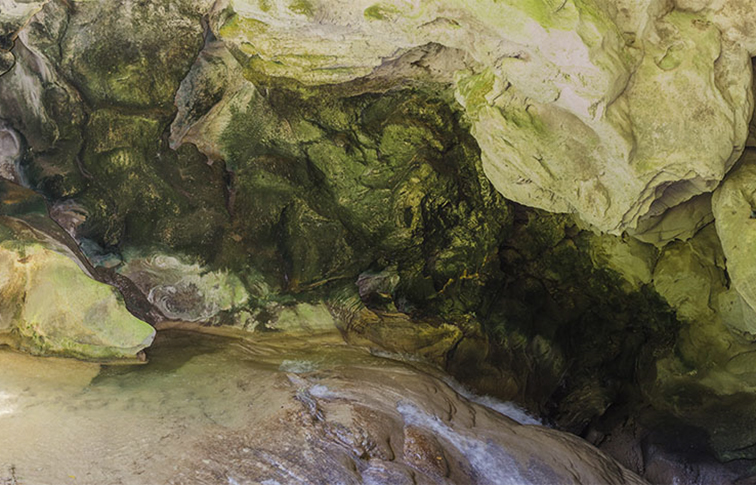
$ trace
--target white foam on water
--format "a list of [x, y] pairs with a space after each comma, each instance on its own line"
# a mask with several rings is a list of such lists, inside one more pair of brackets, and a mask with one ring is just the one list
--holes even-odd
[[318, 398], [325, 399], [331, 399], [337, 397], [336, 393], [333, 392], [325, 386], [319, 384], [311, 387], [308, 392], [313, 396]]
[[472, 401], [489, 408], [516, 421], [521, 424], [526, 425], [544, 425], [541, 421], [527, 413], [527, 411], [515, 404], [511, 402], [502, 401], [490, 396], [484, 396], [472, 395], [473, 398], [467, 397]]
[[453, 445], [458, 451], [464, 455], [475, 472], [478, 478], [477, 483], [483, 485], [525, 485], [533, 482], [522, 476], [521, 469], [516, 460], [505, 450], [499, 445], [460, 434], [437, 418], [421, 410], [411, 403], [401, 402], [397, 406], [397, 410], [401, 413], [406, 424], [426, 428]]
[[482, 396], [475, 393], [454, 379], [449, 377], [444, 379], [444, 382], [461, 395], [467, 399], [478, 404], [493, 410], [523, 425], [545, 425], [542, 421], [537, 418], [530, 415], [526, 410], [514, 403], [500, 400], [491, 396], [485, 395]]
[[317, 368], [317, 363], [307, 360], [285, 360], [279, 365], [279, 370], [283, 372], [288, 372], [296, 374], [307, 373], [315, 371]]

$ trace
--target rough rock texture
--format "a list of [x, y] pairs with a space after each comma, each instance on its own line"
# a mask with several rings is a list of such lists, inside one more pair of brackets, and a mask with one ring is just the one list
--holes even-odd
[[436, 1], [415, 4], [395, 1], [264, 1], [229, 0], [216, 5], [211, 23], [215, 35], [228, 45], [249, 71], [272, 78], [284, 78], [308, 85], [344, 83], [373, 75], [378, 67], [430, 43], [445, 47], [449, 53], [442, 58], [458, 58], [461, 52], [468, 54], [467, 69], [456, 74], [456, 95], [473, 124], [472, 131], [481, 148], [486, 175], [505, 196], [520, 203], [559, 212], [573, 212], [605, 232], [635, 227], [642, 217], [655, 216], [696, 195], [713, 190], [743, 151], [752, 107], [750, 59], [756, 37], [751, 21], [754, 7], [747, 2], [713, 6], [696, 13], [669, 9], [665, 2], [648, 1], [635, 5], [616, 5], [612, 2], [573, 0], [561, 3]]
[[[756, 424], [751, 425], [751, 356], [756, 325], [748, 253], [752, 154], [735, 163], [746, 145], [756, 146], [747, 129], [752, 110], [752, 56], [755, 52], [753, 1], [740, 0], [617, 1], [571, 0], [564, 2], [273, 0], [55, 1], [23, 3], [0, 0], [0, 174], [46, 196], [52, 217], [79, 245], [71, 249], [96, 279], [117, 285], [133, 313], [150, 322], [179, 319], [260, 332], [293, 329], [305, 314], [327, 326], [336, 318], [347, 341], [395, 354], [419, 354], [481, 390], [522, 401], [564, 429], [584, 434], [615, 415], [642, 415], [647, 426], [676, 423], [721, 459], [756, 457]], [[403, 440], [422, 452], [421, 438]]]
[[723, 254], [727, 261], [728, 274], [732, 281], [732, 286], [737, 292], [737, 300], [734, 304], [741, 308], [743, 318], [739, 319], [739, 330], [750, 335], [752, 339], [756, 339], [756, 266], [754, 259], [754, 245], [756, 234], [756, 153], [749, 149], [741, 160], [738, 167], [730, 174], [725, 182], [715, 192], [712, 201], [717, 233], [722, 244]]
[[52, 236], [40, 231], [38, 225], [8, 215], [33, 207], [45, 209], [44, 202], [30, 195], [27, 191], [3, 182], [0, 186], [4, 205], [0, 214], [0, 336], [2, 342], [35, 354], [76, 356], [80, 358], [100, 360], [135, 359], [140, 351], [151, 344], [156, 332], [152, 327], [134, 317], [126, 310], [121, 295], [113, 288], [92, 279], [78, 263], [71, 250]]
[[128, 263], [119, 268], [119, 272], [134, 283], [142, 292], [150, 303], [157, 307], [167, 319], [191, 322], [209, 322], [221, 312], [243, 307], [247, 302], [249, 297], [242, 283], [236, 276], [217, 271], [213, 272], [204, 271], [198, 264], [186, 264], [175, 257], [156, 254], [149, 257], [127, 257]]
[[[494, 410], [461, 396], [430, 369], [377, 357], [339, 341], [338, 335], [295, 341], [271, 334], [255, 342], [221, 339], [199, 334], [168, 332], [157, 337], [148, 365], [99, 369], [91, 364], [32, 359], [0, 349], [0, 425], [6, 432], [0, 435], [0, 481], [12, 475], [21, 483], [62, 483], [74, 476], [81, 485], [104, 484], [115, 477], [125, 483], [214, 484], [422, 484], [535, 485], [547, 483], [641, 485], [643, 480], [576, 436], [539, 426], [524, 426]], [[502, 411], [515, 415], [512, 404], [497, 403]], [[115, 459], [102, 463], [101, 454], [109, 450]]]

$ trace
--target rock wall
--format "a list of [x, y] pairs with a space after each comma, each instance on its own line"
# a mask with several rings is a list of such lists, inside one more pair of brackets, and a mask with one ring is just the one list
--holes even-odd
[[237, 0], [216, 4], [210, 21], [213, 31], [248, 69], [269, 78], [283, 78], [307, 85], [338, 84], [385, 74], [380, 68], [429, 44], [441, 46], [444, 53], [424, 67], [432, 75], [453, 66], [456, 99], [464, 106], [482, 153], [485, 171], [496, 188], [510, 200], [551, 211], [574, 213], [602, 231], [618, 233], [702, 193], [713, 190], [742, 153], [753, 106], [750, 61], [754, 52], [754, 6], [747, 2], [722, 2], [704, 8], [655, 0], [631, 4], [597, 1], [537, 2], [439, 1], [427, 2], [251, 1]]
[[[721, 459], [756, 458], [756, 425], [737, 428], [751, 410], [750, 356], [756, 348], [756, 297], [749, 254], [753, 213], [753, 82], [751, 56], [756, 55], [756, 6], [750, 1], [492, 1], [188, 0], [101, 2], [60, 0], [23, 2], [0, 1], [0, 176], [44, 194], [52, 218], [75, 240], [94, 277], [118, 286], [132, 311], [147, 321], [182, 320], [261, 331], [286, 328], [292, 312], [327, 305], [348, 340], [397, 353], [419, 354], [484, 389], [526, 401], [563, 427], [579, 433], [629, 395], [652, 408], [647, 421], [670, 419], [703, 433], [710, 449]], [[149, 343], [144, 328], [125, 316], [111, 293], [105, 324], [141, 329], [133, 335], [96, 344], [136, 352]], [[731, 411], [712, 418], [717, 402]], [[2, 237], [8, 245], [22, 237], [13, 232]], [[68, 269], [70, 260], [50, 257]], [[61, 295], [61, 305], [79, 295]]]

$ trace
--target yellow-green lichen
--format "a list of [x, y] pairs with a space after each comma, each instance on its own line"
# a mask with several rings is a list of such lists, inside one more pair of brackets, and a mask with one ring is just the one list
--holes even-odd
[[368, 20], [374, 20], [381, 21], [388, 20], [396, 16], [399, 12], [397, 8], [392, 5], [380, 4], [376, 4], [371, 6], [364, 10], [364, 17]]
[[289, 10], [297, 14], [307, 16], [308, 18], [314, 16], [314, 7], [312, 3], [308, 0], [293, 0], [289, 5]]

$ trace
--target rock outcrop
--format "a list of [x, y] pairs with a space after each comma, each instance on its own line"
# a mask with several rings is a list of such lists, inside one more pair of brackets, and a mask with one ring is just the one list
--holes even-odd
[[751, 340], [756, 340], [756, 265], [754, 261], [754, 244], [756, 236], [756, 154], [749, 149], [741, 160], [738, 167], [730, 173], [726, 180], [715, 192], [712, 201], [717, 233], [722, 244], [723, 255], [727, 262], [727, 268], [732, 287], [736, 293], [732, 304], [740, 315], [732, 320], [739, 331], [748, 335]]
[[[0, 434], [0, 481], [10, 474], [28, 483], [59, 483], [74, 475], [81, 485], [101, 484], [115, 477], [127, 483], [330, 484], [475, 484], [482, 485], [564, 483], [598, 483], [616, 485], [642, 485], [643, 480], [578, 437], [541, 426], [521, 425], [501, 412], [517, 417], [516, 408], [508, 403], [493, 403], [498, 411], [460, 395], [433, 370], [375, 356], [338, 342], [338, 335], [296, 341], [271, 334], [257, 342], [222, 339], [200, 334], [169, 332], [157, 337], [149, 365], [100, 371], [95, 365], [52, 359], [36, 360], [0, 349], [0, 386], [0, 425], [7, 432]], [[119, 450], [103, 467], [102, 450]]]
[[750, 18], [756, 16], [749, 2], [699, 6], [693, 14], [687, 4], [673, 10], [663, 1], [616, 5], [612, 2], [578, 0], [549, 4], [434, 1], [415, 4], [397, 1], [265, 1], [230, 0], [215, 6], [210, 22], [215, 35], [229, 47], [249, 72], [275, 79], [285, 79], [310, 86], [340, 84], [381, 75], [381, 67], [429, 44], [443, 46], [443, 54], [425, 67], [429, 72], [443, 72], [463, 59], [465, 67], [455, 74], [456, 95], [472, 123], [472, 132], [481, 148], [484, 169], [496, 188], [510, 200], [556, 212], [571, 212], [603, 231], [619, 232], [716, 187], [743, 151], [753, 104], [750, 62], [756, 37]]
[[[751, 57], [756, 54], [756, 4], [750, 0], [538, 1], [196, 0], [96, 2], [61, 0], [25, 2], [0, 1], [0, 175], [43, 194], [64, 238], [39, 206], [36, 221], [3, 215], [6, 312], [19, 348], [91, 358], [133, 356], [151, 340], [151, 328], [125, 313], [115, 291], [75, 271], [75, 259], [96, 279], [117, 285], [133, 312], [149, 322], [182, 320], [259, 332], [291, 329], [304, 313], [336, 317], [347, 341], [387, 352], [419, 354], [481, 389], [522, 400], [563, 428], [580, 434], [621, 404], [653, 409], [650, 420], [672, 421], [698, 434], [719, 459], [756, 458], [756, 424], [736, 428], [752, 411], [751, 365], [756, 336], [756, 293], [750, 247], [754, 207], [753, 81]], [[42, 291], [60, 307], [77, 298], [83, 304], [62, 312], [40, 304]], [[710, 417], [718, 402], [731, 411]]]
[[[42, 230], [39, 226], [47, 222], [44, 201], [25, 190], [4, 182], [0, 186], [3, 202], [0, 218], [0, 342], [35, 354], [72, 356], [93, 360], [136, 360], [140, 351], [149, 346], [155, 335], [155, 330], [149, 325], [137, 319], [127, 311], [121, 296], [114, 288], [94, 280], [70, 248]], [[30, 209], [35, 208], [44, 214], [26, 214], [29, 221], [9, 215]]]

